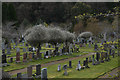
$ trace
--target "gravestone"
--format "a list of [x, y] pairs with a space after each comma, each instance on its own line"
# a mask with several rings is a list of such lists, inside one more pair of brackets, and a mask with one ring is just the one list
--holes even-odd
[[5, 45], [6, 44], [2, 43], [2, 49], [5, 49]]
[[29, 53], [29, 60], [32, 61], [32, 53]]
[[36, 67], [36, 74], [37, 76], [41, 75], [41, 64], [37, 64]]
[[49, 49], [48, 53], [48, 57], [51, 57], [51, 54], [50, 56], [51, 52]]
[[20, 48], [16, 48], [16, 52], [20, 52]]
[[37, 52], [37, 59], [41, 59], [42, 57], [42, 53], [38, 52], [38, 49]]
[[41, 80], [48, 80], [47, 77], [47, 68], [43, 68], [41, 72]]
[[2, 54], [2, 64], [7, 63], [6, 56], [6, 54]]
[[115, 51], [113, 50], [112, 50], [112, 55], [113, 59], [115, 55]]
[[110, 55], [108, 51], [108, 62], [110, 59]]
[[24, 46], [24, 41], [23, 44], [22, 46]]
[[94, 48], [95, 51], [97, 51], [98, 47], [97, 43], [95, 43]]
[[109, 55], [112, 55], [112, 49], [110, 47], [109, 51]]
[[51, 45], [49, 45], [49, 48], [51, 48]]
[[64, 72], [65, 71], [63, 75], [68, 75], [67, 69], [67, 65], [65, 64], [63, 67]]
[[28, 46], [27, 42], [26, 44], [26, 48]]
[[45, 58], [48, 58], [48, 51], [46, 51]]
[[86, 68], [90, 68], [88, 65], [88, 58], [86, 58], [85, 65]]
[[28, 78], [32, 78], [32, 66], [28, 66], [27, 68], [27, 72]]
[[86, 65], [86, 60], [84, 60], [83, 63], [83, 67], [87, 66]]
[[15, 46], [19, 45], [18, 44], [17, 41]]
[[5, 49], [2, 49], [2, 54], [5, 54]]
[[101, 52], [101, 63], [104, 63], [104, 59], [103, 61], [104, 57], [104, 52]]
[[89, 48], [91, 48], [91, 42], [89, 40]]
[[35, 56], [35, 53], [32, 53], [32, 57], [34, 60]]
[[11, 57], [9, 62], [12, 63], [13, 62], [13, 58]]
[[15, 45], [13, 45], [13, 49], [15, 49]]
[[57, 71], [60, 72], [61, 70], [61, 65], [58, 65], [58, 67]]
[[27, 61], [27, 57], [25, 52], [23, 55], [23, 62], [26, 62]]
[[97, 51], [96, 56], [96, 60], [99, 61], [100, 55]]
[[60, 57], [62, 54], [62, 49], [60, 49]]
[[77, 54], [79, 52], [79, 48], [77, 48]]
[[77, 71], [81, 70], [81, 67], [80, 62], [79, 60], [77, 66], [76, 70], [79, 70]]
[[26, 50], [27, 49], [23, 48], [23, 52], [26, 52]]
[[46, 49], [48, 47], [48, 43], [46, 43]]
[[92, 55], [92, 65], [95, 65], [95, 62], [94, 55]]
[[52, 45], [53, 48], [56, 48], [54, 47], [56, 46]]
[[89, 62], [92, 62], [92, 60], [90, 56], [89, 58]]
[[69, 61], [69, 68], [72, 68], [72, 63], [73, 62]]
[[20, 61], [20, 52], [17, 52], [16, 55], [16, 63], [19, 63]]
[[10, 49], [11, 48], [7, 48], [7, 54], [11, 54]]
[[21, 73], [17, 73], [17, 80], [21, 80], [22, 76], [22, 74]]
[[24, 53], [26, 54], [26, 58], [28, 58], [28, 53]]
[[77, 47], [75, 46], [74, 51], [76, 54], [77, 50]]
[[105, 61], [108, 61], [108, 55], [106, 51], [105, 54]]
[[97, 60], [95, 64], [100, 64], [99, 60], [100, 56], [100, 55], [97, 51], [96, 56], [96, 60]]

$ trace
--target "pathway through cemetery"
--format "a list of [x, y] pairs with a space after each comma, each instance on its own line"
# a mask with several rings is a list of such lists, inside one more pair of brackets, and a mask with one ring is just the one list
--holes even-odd
[[[104, 75], [103, 75], [98, 78], [111, 78], [115, 77], [116, 74], [116, 76], [120, 74], [120, 67], [118, 67], [114, 69]], [[98, 80], [97, 78], [96, 80]]]
[[[41, 64], [42, 67], [46, 67], [52, 65], [65, 62], [66, 61], [73, 60], [85, 57], [95, 54], [96, 53], [88, 53], [90, 54], [86, 54], [81, 56], [70, 58], [59, 60], [55, 61], [51, 61], [51, 62], [45, 64]], [[9, 74], [14, 75], [17, 73], [27, 72], [27, 68], [23, 68], [25, 69], [14, 70], [9, 72], [8, 70], [8, 72]], [[34, 64], [33, 69], [34, 71], [36, 68]]]

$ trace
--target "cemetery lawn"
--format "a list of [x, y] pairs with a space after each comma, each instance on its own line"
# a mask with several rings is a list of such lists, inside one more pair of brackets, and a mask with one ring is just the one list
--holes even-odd
[[[20, 57], [21, 63], [15, 63], [15, 58], [13, 58], [14, 63], [13, 61], [13, 63], [9, 63], [9, 62], [7, 63], [11, 65], [10, 66], [4, 67], [3, 66], [4, 71], [9, 71], [21, 69], [25, 68], [30, 65], [43, 64], [53, 61], [59, 60], [62, 59], [75, 57], [79, 55], [84, 55], [89, 53], [73, 53], [73, 55], [69, 55], [57, 56], [46, 59], [40, 60], [41, 59], [37, 60], [34, 60], [34, 59], [31, 61], [27, 60], [30, 62], [23, 63], [22, 60], [22, 56]], [[7, 61], [11, 60], [9, 58], [8, 57]]]
[[[41, 67], [43, 68], [47, 68], [47, 74], [49, 79], [54, 78], [98, 78], [100, 76], [105, 74], [106, 73], [107, 73], [114, 68], [118, 67], [119, 65], [120, 67], [120, 64], [118, 64], [119, 58], [120, 57], [114, 57], [116, 58], [109, 57], [112, 59], [108, 62], [105, 61], [104, 63], [100, 63], [99, 65], [92, 65], [92, 63], [89, 63], [90, 68], [86, 68], [80, 71], [77, 71], [76, 68], [77, 64], [79, 60], [80, 60], [82, 64], [83, 60], [87, 59], [85, 58], [83, 58], [72, 60], [72, 68], [68, 68], [67, 71], [68, 71], [68, 75], [66, 76], [63, 75], [64, 71], [63, 69], [61, 72], [57, 72], [57, 68], [59, 64], [61, 64], [61, 69], [64, 64], [70, 65], [69, 64], [69, 62], [68, 61], [61, 63], [48, 66], [49, 67]], [[33, 75], [36, 71], [37, 70], [33, 70]], [[16, 75], [12, 75], [12, 77], [16, 77]], [[25, 72], [23, 73], [21, 74], [23, 74], [27, 73]]]
[[[25, 68], [30, 65], [42, 64], [57, 60], [68, 58], [76, 57], [77, 56], [87, 54], [91, 52], [94, 52], [93, 45], [92, 46], [90, 49], [88, 46], [84, 47], [80, 47], [79, 51], [80, 49], [80, 52], [78, 53], [73, 53], [73, 55], [66, 55], [60, 56], [52, 57], [48, 59], [40, 60], [34, 60], [33, 58], [33, 61], [29, 61], [28, 63], [23, 63], [22, 60], [23, 56], [22, 56], [24, 53], [22, 49], [23, 47], [22, 45], [21, 47], [19, 43], [18, 47], [20, 48], [20, 54], [21, 56], [20, 57], [21, 63], [17, 64], [15, 63], [16, 58], [15, 60], [16, 56], [16, 50], [11, 49], [13, 50], [12, 51], [11, 55], [8, 55], [6, 56], [13, 57], [13, 61], [15, 61], [13, 63], [9, 63], [9, 62], [7, 63], [11, 65], [10, 66], [4, 67], [2, 68], [6, 71], [9, 71], [21, 69]], [[46, 48], [43, 46], [41, 51], [39, 52], [44, 52], [51, 49], [53, 50], [55, 48]], [[11, 60], [9, 59], [11, 58], [7, 58], [7, 61]], [[61, 48], [63, 45], [60, 46], [60, 47]], [[43, 54], [42, 57], [44, 56]], [[25, 48], [27, 48], [26, 46]]]
[[[118, 66], [118, 57], [114, 57], [116, 58], [110, 58], [112, 59], [108, 62], [102, 63], [99, 64], [101, 65], [92, 65], [92, 63], [89, 63], [90, 68], [79, 71], [76, 70], [76, 67], [79, 59], [80, 60], [82, 64], [83, 60], [85, 60], [85, 58], [84, 58], [73, 60], [72, 61], [73, 68], [71, 70], [69, 67], [68, 72], [69, 75], [67, 76], [63, 76], [64, 70], [60, 71], [62, 72], [57, 72], [57, 68], [58, 64], [46, 67], [48, 72], [48, 78], [95, 78], [99, 76], [104, 74], [104, 73], [109, 71], [116, 67], [120, 66], [120, 63]], [[61, 63], [61, 67], [65, 64], [69, 65], [69, 64], [68, 60], [67, 62]]]

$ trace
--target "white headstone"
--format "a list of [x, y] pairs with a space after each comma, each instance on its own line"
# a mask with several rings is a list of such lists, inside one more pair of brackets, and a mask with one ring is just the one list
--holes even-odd
[[43, 68], [41, 71], [41, 80], [47, 80], [47, 68]]

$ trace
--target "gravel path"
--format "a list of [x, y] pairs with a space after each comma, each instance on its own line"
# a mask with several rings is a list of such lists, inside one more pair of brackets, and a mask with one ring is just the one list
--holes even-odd
[[[118, 67], [116, 68], [102, 76], [101, 75], [98, 79], [101, 78], [113, 78], [118, 75], [120, 74], [120, 67]], [[97, 79], [96, 79], [96, 80], [97, 80]]]
[[[59, 60], [55, 61], [51, 61], [51, 62], [45, 64], [41, 64], [41, 67], [45, 67], [56, 64], [62, 63], [66, 61], [73, 60], [85, 57], [95, 54], [96, 53], [88, 53], [90, 54], [86, 54], [81, 56], [69, 58]], [[7, 72], [11, 75], [14, 75], [21, 72], [22, 73], [23, 72], [27, 72], [27, 68], [23, 68], [25, 69], [13, 70], [14, 71], [9, 71]], [[33, 70], [37, 69], [36, 68], [34, 64], [33, 66]]]

